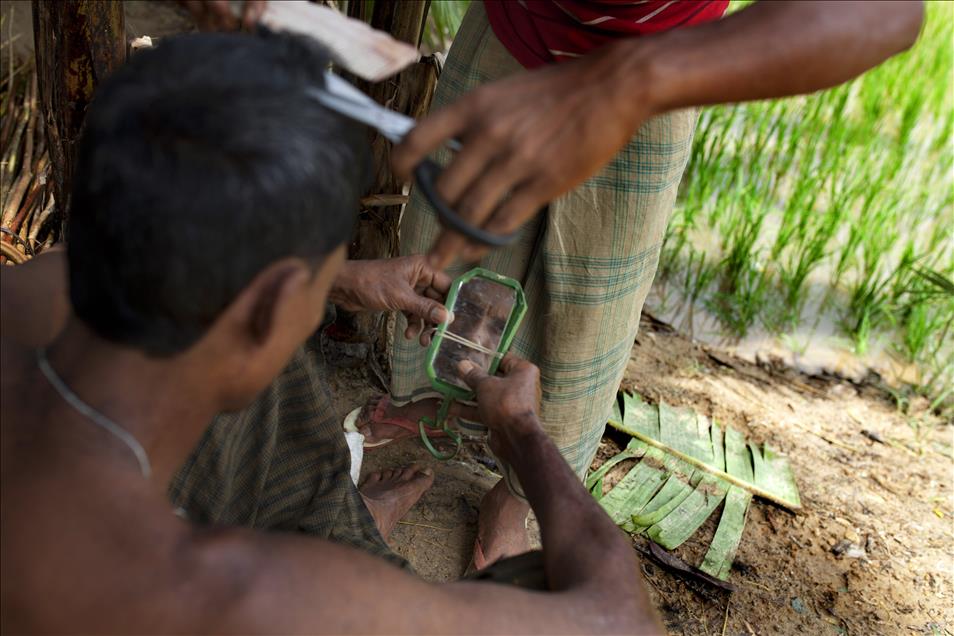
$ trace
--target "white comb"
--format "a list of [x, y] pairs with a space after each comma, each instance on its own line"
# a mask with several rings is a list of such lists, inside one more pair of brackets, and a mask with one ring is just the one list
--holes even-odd
[[385, 32], [374, 29], [362, 21], [348, 17], [329, 7], [308, 2], [296, 1], [273, 1], [268, 3], [261, 22], [272, 30], [293, 32], [311, 37], [327, 48], [339, 66], [367, 81], [376, 82], [391, 76], [420, 59], [420, 53], [415, 47], [395, 39]]

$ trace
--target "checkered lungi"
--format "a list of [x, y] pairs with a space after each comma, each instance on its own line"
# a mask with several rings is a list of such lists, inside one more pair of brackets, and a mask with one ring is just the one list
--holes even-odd
[[406, 567], [406, 561], [392, 552], [381, 537], [350, 476], [351, 460], [341, 423], [331, 402], [318, 352], [307, 346], [300, 348], [286, 368], [250, 406], [239, 413], [217, 415], [169, 486], [170, 501], [195, 523], [239, 526], [267, 530], [300, 532], [356, 547]]
[[[573, 469], [582, 477], [594, 456], [624, 372], [638, 328], [641, 310], [657, 268], [661, 245], [688, 156], [698, 111], [684, 110], [655, 117], [644, 124], [629, 144], [598, 174], [549, 205], [547, 210], [528, 223], [513, 246], [492, 251], [480, 265], [521, 281], [530, 306], [511, 350], [537, 364], [541, 371], [543, 398], [541, 422]], [[493, 81], [524, 70], [494, 36], [481, 3], [473, 1], [454, 42], [438, 84], [434, 105], [437, 109], [483, 83]], [[398, 316], [392, 363], [392, 398], [398, 405], [431, 392], [424, 370], [424, 348], [401, 337], [407, 322]], [[434, 213], [422, 195], [414, 191], [399, 227], [401, 254], [426, 253], [440, 230]], [[444, 163], [449, 159], [445, 150], [436, 157]], [[450, 270], [452, 276], [466, 270], [459, 266]]]

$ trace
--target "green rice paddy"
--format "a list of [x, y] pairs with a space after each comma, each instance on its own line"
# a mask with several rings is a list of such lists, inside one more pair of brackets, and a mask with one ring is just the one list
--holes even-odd
[[804, 97], [708, 108], [701, 113], [691, 156], [660, 260], [660, 280], [684, 299], [704, 305], [728, 333], [741, 338], [755, 327], [780, 335], [817, 320], [820, 314], [831, 314], [858, 354], [864, 354], [874, 338], [886, 342], [890, 353], [918, 364], [921, 371], [920, 387], [941, 403], [950, 395], [954, 362], [954, 154], [952, 146], [954, 3], [934, 2], [928, 4], [922, 35], [914, 47], [846, 85]]

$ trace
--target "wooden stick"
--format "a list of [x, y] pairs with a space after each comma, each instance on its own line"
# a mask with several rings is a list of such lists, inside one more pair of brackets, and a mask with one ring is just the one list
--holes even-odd
[[28, 170], [23, 170], [12, 186], [4, 206], [0, 222], [5, 227], [10, 227], [16, 217], [18, 210], [31, 181], [31, 176]]
[[23, 203], [19, 207], [19, 209], [9, 227], [13, 232], [20, 232], [21, 228], [28, 226], [25, 222], [30, 214], [32, 213], [34, 204], [40, 189], [39, 178], [33, 178], [29, 189], [23, 199]]
[[403, 205], [407, 203], [409, 198], [407, 195], [399, 194], [377, 194], [366, 196], [360, 199], [360, 204], [362, 208], [379, 207], [386, 207]]
[[19, 265], [25, 262], [29, 259], [13, 246], [11, 244], [4, 242], [0, 242], [0, 254]]
[[24, 132], [28, 124], [27, 114], [23, 112], [20, 117], [16, 117], [18, 121], [12, 139], [2, 160], [5, 168], [2, 181], [0, 188], [7, 194], [3, 199], [3, 212], [2, 223], [6, 225], [7, 208], [7, 204], [13, 196], [15, 191], [14, 180], [18, 169], [17, 158], [21, 141]]
[[23, 156], [20, 166], [22, 170], [31, 170], [34, 162], [34, 139], [37, 120], [36, 95], [37, 88], [36, 83], [36, 75], [33, 73], [27, 93], [24, 97], [23, 107], [29, 117], [27, 126]]
[[36, 241], [39, 235], [54, 209], [54, 202], [52, 193], [48, 193], [47, 201], [45, 206], [42, 210], [39, 215], [34, 215], [28, 235], [28, 240], [32, 241]]

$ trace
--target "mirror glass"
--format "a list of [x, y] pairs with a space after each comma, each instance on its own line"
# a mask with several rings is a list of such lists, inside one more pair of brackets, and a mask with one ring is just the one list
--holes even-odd
[[[513, 288], [485, 278], [473, 277], [461, 286], [452, 309], [454, 320], [447, 328], [447, 332], [439, 346], [434, 362], [435, 375], [444, 381], [462, 388], [469, 388], [459, 375], [458, 366], [461, 361], [468, 360], [488, 372], [495, 356], [488, 351], [496, 352], [499, 346], [517, 299], [517, 292]], [[469, 341], [489, 351], [481, 350], [459, 340]]]

